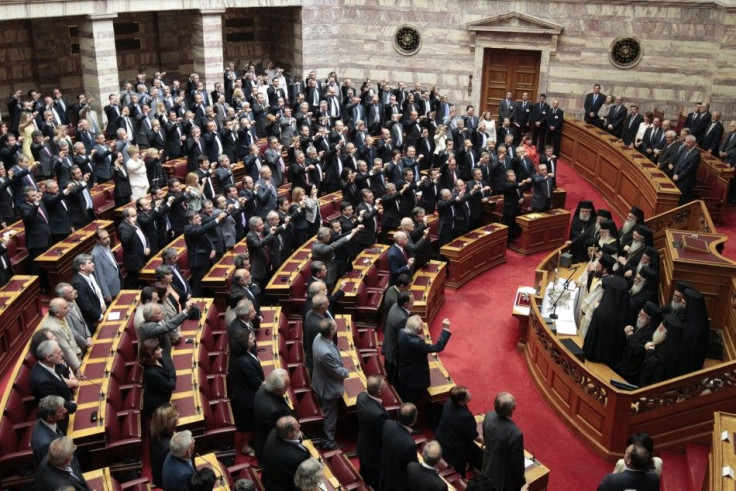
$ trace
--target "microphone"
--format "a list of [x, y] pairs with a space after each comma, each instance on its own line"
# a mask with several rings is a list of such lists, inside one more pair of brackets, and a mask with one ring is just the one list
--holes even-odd
[[82, 374], [80, 374], [78, 378], [79, 378], [88, 382], [99, 389], [100, 399], [100, 400], [104, 400], [105, 398], [105, 394], [101, 386], [87, 377], [86, 375]]
[[568, 286], [571, 281], [574, 274], [580, 267], [580, 265], [576, 265], [578, 266], [573, 267], [570, 274], [566, 280], [563, 285], [562, 290], [553, 304], [552, 315], [551, 313], [550, 318], [554, 320], [558, 319], [558, 315], [556, 313], [556, 308], [559, 301], [567, 289]]

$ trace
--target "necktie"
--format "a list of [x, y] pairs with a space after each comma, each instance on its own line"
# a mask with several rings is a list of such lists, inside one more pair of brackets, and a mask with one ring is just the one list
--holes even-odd
[[45, 213], [39, 204], [38, 208], [38, 212], [39, 214], [46, 223], [48, 223], [48, 219]]

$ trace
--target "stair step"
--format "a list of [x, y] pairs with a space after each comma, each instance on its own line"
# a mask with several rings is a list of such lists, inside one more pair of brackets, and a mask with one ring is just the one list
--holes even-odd
[[710, 448], [706, 446], [692, 444], [688, 444], [686, 447], [686, 452], [687, 468], [689, 476], [689, 480], [692, 491], [700, 491], [704, 489], [704, 482], [706, 478], [707, 468]]
[[666, 451], [661, 451], [660, 456], [663, 461], [663, 467], [661, 479], [661, 491], [691, 491], [689, 477], [687, 467], [687, 459], [685, 454]]

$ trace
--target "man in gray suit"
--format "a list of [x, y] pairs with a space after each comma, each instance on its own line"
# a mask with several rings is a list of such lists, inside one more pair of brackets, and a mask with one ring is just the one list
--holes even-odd
[[93, 248], [91, 252], [95, 268], [93, 273], [105, 300], [109, 304], [117, 295], [121, 289], [121, 278], [117, 262], [110, 248], [111, 239], [109, 233], [103, 226], [96, 230], [97, 243]]
[[326, 438], [323, 449], [334, 450], [338, 448], [335, 439], [335, 429], [337, 421], [338, 403], [344, 392], [344, 379], [348, 378], [349, 372], [344, 368], [340, 354], [334, 341], [338, 327], [332, 318], [320, 324], [320, 332], [315, 339], [312, 346], [314, 365], [311, 387], [319, 397], [322, 410], [324, 415], [323, 426]]
[[61, 298], [55, 298], [50, 300], [47, 314], [45, 315], [40, 324], [40, 328], [45, 328], [51, 330], [54, 334], [61, 350], [64, 361], [75, 374], [79, 374], [81, 364], [82, 352], [75, 340], [71, 329], [66, 321], [66, 317], [68, 313], [68, 306], [66, 301]]
[[264, 155], [266, 162], [272, 171], [274, 185], [279, 186], [282, 180], [282, 176], [285, 169], [285, 165], [282, 158], [281, 151], [282, 146], [281, 145], [276, 137], [271, 137], [269, 140], [269, 146], [266, 150]]
[[192, 302], [191, 300], [186, 302], [185, 307], [174, 317], [168, 321], [164, 321], [163, 310], [160, 304], [154, 303], [145, 304], [143, 311], [144, 323], [140, 326], [139, 335], [139, 343], [149, 339], [157, 338], [163, 351], [163, 355], [171, 361], [171, 342], [168, 334], [177, 329], [188, 317]]
[[406, 321], [410, 315], [410, 311], [413, 304], [413, 295], [407, 291], [402, 291], [398, 294], [396, 303], [392, 306], [387, 315], [384, 327], [384, 338], [381, 351], [385, 358], [385, 363], [387, 378], [392, 385], [398, 385], [398, 333], [405, 325]]
[[335, 260], [335, 251], [346, 244], [350, 240], [360, 231], [363, 229], [363, 225], [359, 225], [352, 229], [349, 234], [331, 243], [329, 242], [331, 237], [330, 229], [326, 227], [322, 227], [318, 230], [317, 239], [312, 246], [312, 261], [321, 261], [325, 264], [327, 271], [327, 276], [324, 280], [328, 288], [328, 291], [332, 291], [337, 277], [337, 266]]
[[76, 302], [77, 293], [73, 286], [68, 283], [62, 282], [55, 287], [55, 293], [57, 297], [66, 300], [68, 309], [68, 313], [66, 317], [66, 322], [72, 330], [73, 335], [78, 347], [84, 352], [92, 345], [92, 335]]

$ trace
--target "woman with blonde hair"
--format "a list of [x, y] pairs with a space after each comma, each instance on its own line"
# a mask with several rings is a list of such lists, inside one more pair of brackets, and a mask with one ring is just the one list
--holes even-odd
[[178, 423], [179, 415], [177, 408], [170, 403], [165, 403], [157, 408], [153, 414], [150, 426], [150, 444], [151, 465], [152, 481], [155, 486], [162, 487], [163, 483], [162, 476], [162, 470], [165, 459], [169, 452], [169, 446], [171, 438], [175, 432]]
[[128, 148], [128, 153], [130, 157], [126, 163], [126, 170], [127, 170], [132, 193], [131, 198], [134, 201], [148, 194], [149, 184], [147, 175], [145, 162], [140, 157], [140, 153], [139, 148], [135, 145], [130, 145]]
[[203, 199], [203, 189], [199, 181], [199, 177], [195, 172], [191, 172], [186, 175], [184, 186], [184, 193], [187, 198], [187, 210], [201, 211]]
[[161, 158], [163, 154], [163, 150], [158, 150], [152, 147], [147, 149], [145, 161], [146, 165], [146, 173], [150, 188], [164, 188], [167, 184], [167, 175], [161, 164]]
[[292, 250], [296, 250], [304, 244], [308, 237], [308, 223], [305, 216], [306, 198], [306, 194], [304, 189], [297, 186], [292, 191], [292, 201], [288, 213], [292, 217], [291, 222], [293, 229], [293, 235]]

